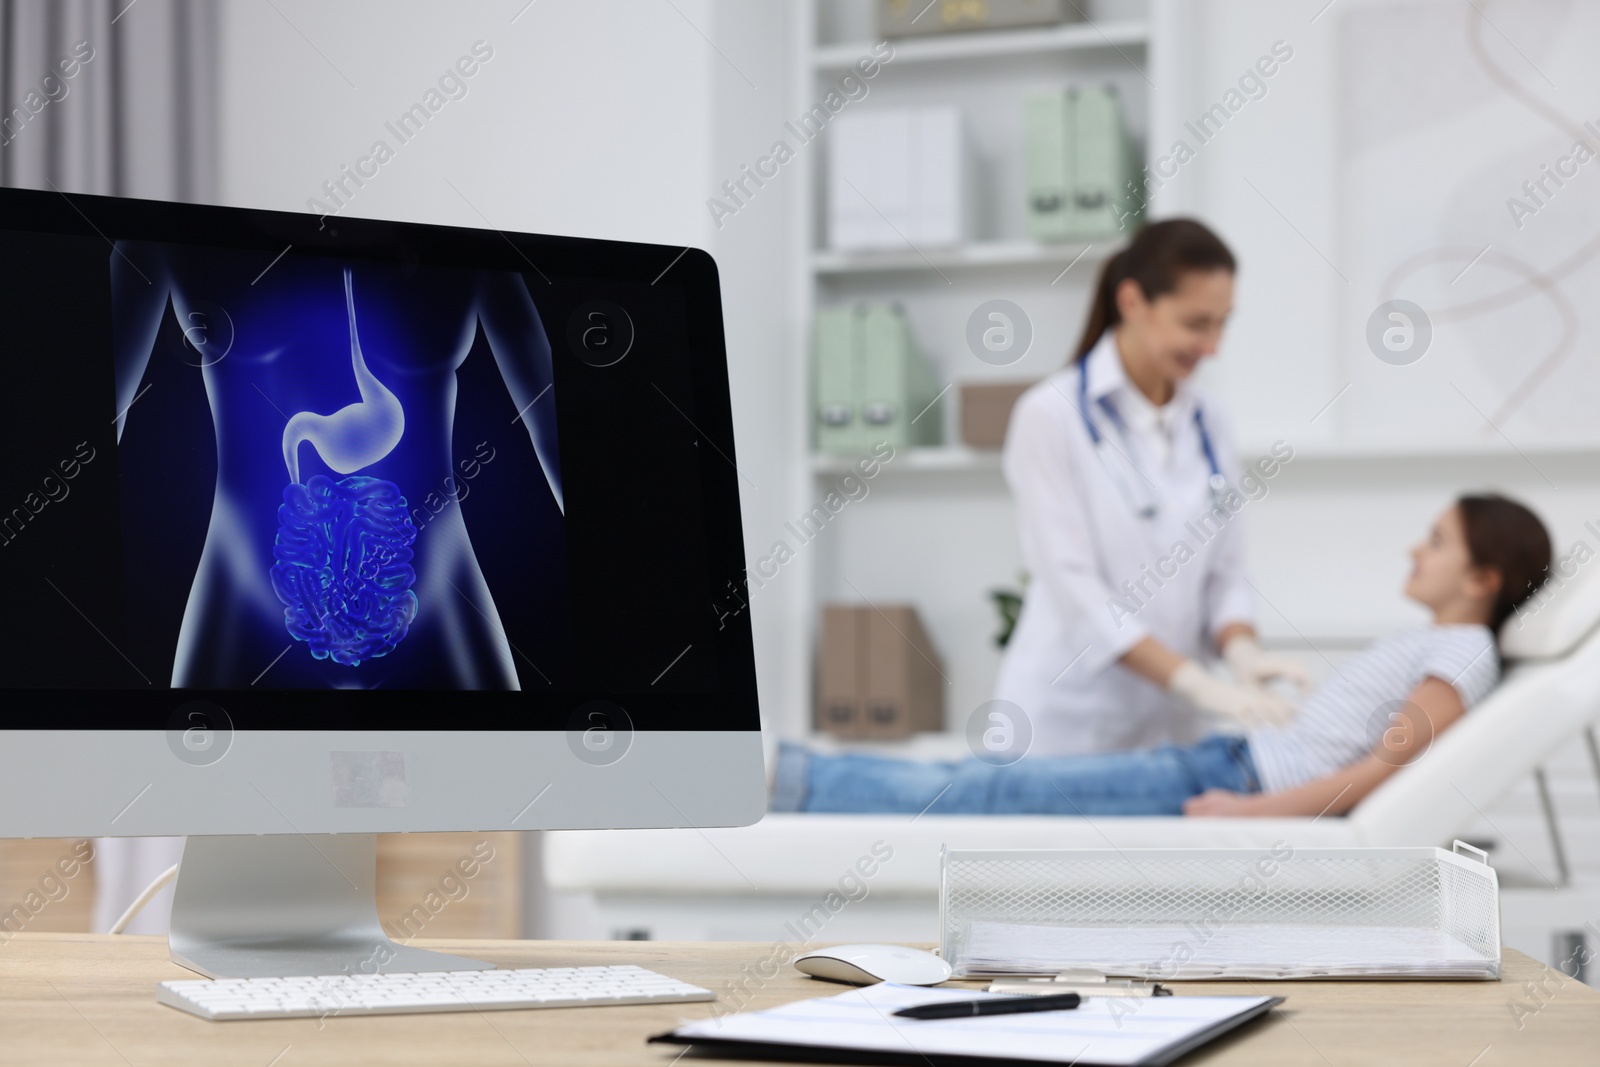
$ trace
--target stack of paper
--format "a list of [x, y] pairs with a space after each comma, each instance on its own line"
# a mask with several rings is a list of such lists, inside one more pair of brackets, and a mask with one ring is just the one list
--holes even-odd
[[947, 1001], [1012, 998], [964, 989], [908, 987], [884, 983], [831, 997], [797, 1002], [775, 1009], [697, 1021], [650, 1040], [796, 1058], [838, 1061], [841, 1050], [851, 1052], [847, 1063], [906, 1062], [921, 1066], [940, 1057], [981, 1057], [987, 1062], [1076, 1064], [1080, 1067], [1159, 1067], [1274, 1006], [1282, 997], [1234, 997], [1086, 998], [1077, 1009], [935, 1020], [900, 1019], [892, 1013], [903, 1007]]
[[1397, 926], [1230, 923], [1097, 926], [1085, 925], [1040, 925], [974, 921], [951, 962], [959, 975], [1054, 974], [1068, 968], [1085, 968], [1108, 974], [1167, 979], [1361, 977], [1493, 978], [1498, 963], [1441, 930]]

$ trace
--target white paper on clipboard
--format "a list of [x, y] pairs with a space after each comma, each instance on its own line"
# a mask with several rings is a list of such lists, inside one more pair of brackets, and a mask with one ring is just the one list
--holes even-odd
[[[1077, 1064], [1081, 1067], [1158, 1067], [1272, 1007], [1282, 998], [1181, 996], [1153, 998], [1087, 997], [1077, 1009], [937, 1020], [898, 1019], [892, 1012], [913, 1005], [1003, 997], [967, 989], [932, 989], [883, 983], [824, 998], [800, 1001], [777, 1008], [693, 1022], [652, 1040], [698, 1045], [749, 1044], [781, 1047], [785, 1054], [804, 1059], [805, 1050], [848, 1050], [891, 1057], [969, 1056], [1026, 1063]], [[872, 1062], [869, 1054], [857, 1062]]]

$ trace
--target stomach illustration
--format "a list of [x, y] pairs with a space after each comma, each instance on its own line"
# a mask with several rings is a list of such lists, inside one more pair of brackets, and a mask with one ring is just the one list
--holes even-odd
[[[352, 474], [384, 459], [399, 443], [406, 427], [401, 401], [368, 369], [359, 344], [351, 271], [344, 270], [344, 282], [352, 365], [361, 399], [329, 415], [303, 411], [290, 416], [283, 433], [283, 452], [289, 478], [280, 507], [270, 575], [272, 589], [284, 606], [284, 624], [294, 640], [306, 642], [313, 657], [351, 666], [389, 654], [405, 637], [418, 609], [411, 546], [418, 536], [403, 493], [392, 481]], [[337, 481], [320, 474], [301, 484], [298, 450], [309, 443], [327, 467], [347, 476]]]
[[405, 429], [405, 415], [400, 401], [369, 369], [361, 351], [356, 320], [351, 270], [343, 271], [352, 367], [361, 399], [328, 415], [304, 411], [291, 415], [283, 432], [283, 452], [290, 483], [299, 483], [299, 447], [308, 442], [328, 467], [341, 474], [349, 474], [381, 461], [399, 444]]

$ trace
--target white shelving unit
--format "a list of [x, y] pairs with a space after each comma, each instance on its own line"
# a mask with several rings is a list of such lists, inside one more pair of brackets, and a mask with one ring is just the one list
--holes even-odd
[[1093, 267], [1113, 249], [1114, 242], [1046, 244], [1034, 241], [1005, 240], [1001, 241], [978, 241], [954, 248], [926, 248], [918, 250], [859, 252], [816, 251], [812, 255], [812, 270], [820, 276], [839, 276], [857, 274], [920, 272], [1061, 264], [1067, 269], [1082, 262]]
[[[1132, 135], [1143, 145], [1161, 106], [1155, 87], [1167, 80], [1151, 73], [1175, 24], [1171, 0], [1106, 0], [1088, 6], [1092, 21], [1059, 26], [894, 40], [892, 57], [845, 110], [943, 105], [960, 107], [975, 160], [981, 203], [970, 240], [961, 246], [844, 254], [825, 248], [827, 134], [808, 144], [797, 162], [799, 193], [791, 238], [805, 259], [793, 293], [792, 318], [798, 334], [789, 391], [804, 412], [793, 448], [797, 474], [791, 515], [804, 515], [856, 473], [855, 457], [812, 453], [810, 327], [817, 307], [855, 301], [895, 301], [905, 310], [920, 347], [950, 388], [926, 417], [943, 419], [944, 445], [900, 451], [814, 538], [793, 547], [792, 578], [802, 591], [792, 624], [791, 676], [808, 681], [774, 723], [786, 737], [809, 734], [818, 607], [829, 600], [915, 603], [944, 659], [947, 728], [960, 731], [969, 713], [990, 696], [1000, 655], [992, 640], [999, 624], [989, 591], [1018, 586], [1020, 563], [1011, 503], [1000, 473], [999, 453], [958, 444], [955, 400], [962, 381], [1039, 379], [1063, 365], [1079, 333], [1091, 286], [1104, 259], [1120, 246], [1121, 234], [1086, 242], [1046, 244], [1027, 237], [1023, 197], [1023, 102], [1030, 92], [1078, 83], [1109, 83], [1117, 87]], [[819, 101], [876, 43], [872, 4], [863, 0], [809, 0], [795, 6], [794, 37], [799, 43], [791, 102], [797, 114]], [[980, 303], [998, 296], [1023, 306], [1034, 327], [1033, 345], [1021, 360], [1001, 368], [981, 362], [965, 347], [965, 321]]]
[[[998, 474], [1000, 470], [1000, 456], [998, 450], [974, 448], [958, 444], [914, 448], [903, 451], [889, 464], [883, 465], [882, 474], [897, 477], [914, 472], [953, 473], [973, 472]], [[812, 454], [811, 459], [813, 473], [820, 477], [842, 476], [855, 470], [852, 457], [826, 454]]]
[[[895, 63], [909, 64], [1057, 53], [1077, 53], [1105, 49], [1142, 48], [1148, 41], [1148, 24], [1140, 19], [1115, 22], [1072, 23], [1053, 27], [966, 33], [898, 40], [895, 44]], [[876, 42], [872, 38], [852, 42], [813, 46], [812, 62], [817, 72], [825, 74], [846, 69]]]

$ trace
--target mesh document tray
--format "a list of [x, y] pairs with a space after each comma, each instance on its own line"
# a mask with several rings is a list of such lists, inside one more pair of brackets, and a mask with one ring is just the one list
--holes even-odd
[[1500, 942], [1497, 878], [1479, 851], [1457, 841], [1457, 852], [1434, 847], [1297, 849], [1283, 843], [1263, 849], [943, 850], [940, 899], [941, 952], [959, 977], [999, 974], [1051, 974], [1077, 968], [1148, 979], [1372, 977], [1499, 978]]

